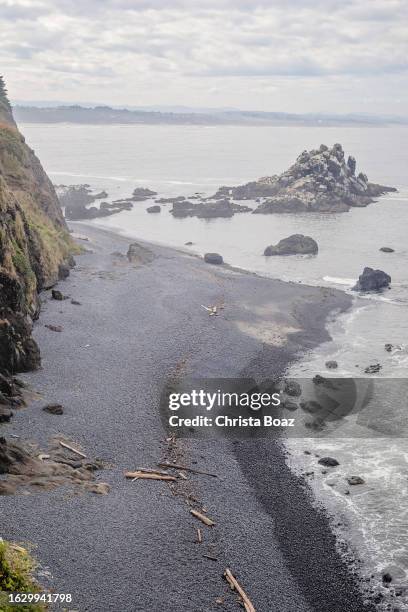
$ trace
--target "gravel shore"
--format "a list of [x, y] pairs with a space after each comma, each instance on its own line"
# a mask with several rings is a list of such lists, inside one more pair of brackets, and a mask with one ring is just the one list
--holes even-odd
[[[95, 612], [176, 612], [239, 611], [237, 599], [222, 577], [227, 566], [240, 581], [258, 612], [369, 612], [375, 608], [363, 602], [357, 579], [339, 555], [327, 516], [313, 507], [306, 487], [289, 471], [279, 440], [180, 440], [178, 450], [188, 465], [217, 474], [218, 478], [189, 474], [186, 489], [178, 491], [161, 482], [125, 481], [123, 470], [156, 466], [168, 450], [158, 410], [159, 398], [167, 377], [175, 373], [192, 376], [225, 378], [251, 375], [260, 380], [281, 373], [299, 354], [330, 338], [324, 326], [329, 312], [348, 309], [351, 300], [342, 292], [276, 281], [224, 267], [210, 266], [197, 257], [163, 247], [145, 245], [153, 252], [152, 260], [136, 268], [114, 253], [126, 254], [130, 240], [84, 224], [71, 224], [74, 230], [90, 238], [81, 244], [90, 250], [77, 258], [78, 266], [58, 288], [81, 305], [50, 299], [49, 291], [43, 294], [44, 306], [34, 334], [42, 350], [43, 369], [23, 376], [42, 397], [16, 413], [10, 425], [2, 426], [1, 434], [35, 440], [45, 449], [51, 437], [61, 433], [82, 447], [89, 457], [100, 457], [108, 467], [96, 477], [112, 486], [109, 495], [78, 494], [66, 489], [2, 497], [2, 538], [34, 543], [43, 582], [57, 593], [73, 593], [72, 610]], [[217, 525], [207, 529], [190, 514], [185, 495], [195, 496]], [[63, 404], [64, 415], [49, 415], [40, 408], [50, 402]], [[224, 304], [219, 316], [211, 318], [201, 305]], [[196, 544], [197, 526], [203, 529], [203, 544]], [[57, 334], [44, 325], [62, 326]]]

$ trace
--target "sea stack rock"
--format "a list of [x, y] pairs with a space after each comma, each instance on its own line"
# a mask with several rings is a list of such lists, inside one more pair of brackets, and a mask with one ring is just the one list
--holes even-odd
[[365, 267], [363, 273], [359, 276], [359, 280], [353, 288], [353, 290], [358, 291], [374, 292], [379, 291], [385, 288], [388, 288], [391, 282], [391, 276], [383, 271], [379, 270], [375, 270], [369, 267]]
[[295, 234], [283, 239], [276, 245], [272, 245], [267, 247], [264, 252], [264, 256], [284, 255], [307, 254], [316, 254], [318, 251], [318, 244], [313, 238], [299, 234]]
[[268, 176], [238, 187], [221, 187], [213, 198], [230, 197], [236, 200], [254, 200], [261, 199], [259, 206], [254, 210], [254, 214], [320, 212], [346, 212], [352, 207], [365, 207], [375, 198], [389, 191], [396, 191], [394, 188], [370, 183], [366, 175], [360, 172], [356, 177], [356, 159], [350, 155], [345, 161], [345, 154], [341, 145], [337, 143], [330, 148], [322, 144], [319, 149], [303, 151], [292, 166], [280, 175]]

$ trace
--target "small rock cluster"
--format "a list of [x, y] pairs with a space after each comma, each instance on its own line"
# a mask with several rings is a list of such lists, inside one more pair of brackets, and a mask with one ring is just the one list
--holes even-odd
[[70, 220], [77, 220], [92, 219], [109, 216], [125, 210], [132, 210], [134, 202], [142, 202], [154, 197], [157, 193], [147, 188], [136, 188], [131, 197], [110, 202], [101, 202], [99, 208], [90, 205], [97, 201], [108, 197], [107, 192], [103, 190], [99, 193], [94, 193], [89, 184], [67, 186], [63, 185], [56, 186], [57, 193], [61, 206], [65, 208], [65, 217]]
[[180, 199], [173, 201], [173, 207], [170, 212], [174, 217], [181, 218], [189, 217], [206, 218], [216, 218], [222, 217], [226, 218], [231, 217], [236, 213], [245, 212], [252, 212], [252, 208], [234, 203], [227, 198], [222, 198], [211, 201], [195, 203], [188, 200]]

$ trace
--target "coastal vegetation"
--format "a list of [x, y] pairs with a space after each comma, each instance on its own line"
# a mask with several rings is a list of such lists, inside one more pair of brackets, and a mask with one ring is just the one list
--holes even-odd
[[[19, 545], [3, 541], [0, 541], [0, 609], [4, 612], [10, 612], [16, 609], [16, 605], [9, 603], [8, 593], [27, 593], [34, 594], [40, 591], [39, 586], [33, 577], [36, 564], [33, 558], [27, 549]], [[26, 603], [17, 605], [19, 609], [25, 612], [40, 612], [46, 609], [41, 603]]]

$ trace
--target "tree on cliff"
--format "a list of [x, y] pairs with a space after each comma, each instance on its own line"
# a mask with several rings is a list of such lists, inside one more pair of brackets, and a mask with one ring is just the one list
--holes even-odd
[[8, 98], [7, 90], [5, 84], [4, 79], [0, 74], [0, 99], [1, 101], [9, 106], [10, 106], [10, 104]]

